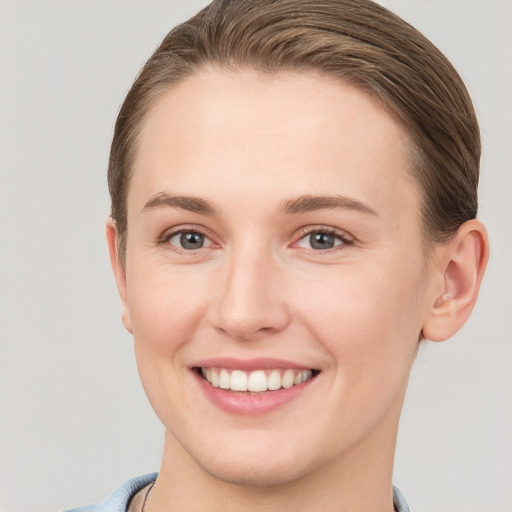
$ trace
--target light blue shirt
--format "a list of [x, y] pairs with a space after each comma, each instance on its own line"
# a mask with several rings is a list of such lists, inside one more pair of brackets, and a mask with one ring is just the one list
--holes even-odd
[[[66, 511], [67, 512], [126, 512], [130, 502], [134, 495], [151, 482], [156, 480], [158, 473], [152, 473], [134, 478], [129, 480], [118, 487], [104, 500], [98, 504], [81, 507]], [[395, 512], [410, 512], [409, 508], [405, 499], [397, 487], [393, 487], [393, 501]]]

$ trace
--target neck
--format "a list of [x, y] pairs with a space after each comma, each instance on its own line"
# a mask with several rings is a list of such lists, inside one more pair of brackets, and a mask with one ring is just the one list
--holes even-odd
[[147, 505], [146, 512], [158, 511], [173, 512], [187, 510], [215, 512], [252, 512], [292, 510], [299, 512], [308, 512], [320, 510], [324, 512], [347, 512], [355, 510], [393, 512], [392, 493], [392, 470], [399, 415], [399, 410], [397, 415], [391, 415], [393, 421], [382, 424], [349, 450], [318, 468], [287, 482], [273, 485], [256, 485], [229, 482], [202, 468], [170, 433], [166, 433], [164, 452], [160, 473]]

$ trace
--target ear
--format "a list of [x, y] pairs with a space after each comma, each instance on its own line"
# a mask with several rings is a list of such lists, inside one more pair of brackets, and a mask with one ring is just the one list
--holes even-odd
[[119, 257], [117, 242], [117, 232], [113, 219], [109, 218], [106, 223], [106, 235], [110, 258], [111, 263], [117, 286], [121, 301], [122, 311], [122, 319], [124, 327], [131, 333], [133, 333], [131, 318], [127, 300], [127, 285], [125, 268]]
[[458, 230], [456, 235], [448, 244], [440, 246], [437, 250], [437, 260], [439, 264], [439, 279], [425, 319], [422, 331], [425, 338], [432, 341], [443, 341], [454, 335], [464, 324], [470, 315], [475, 304], [488, 259], [489, 247], [486, 229], [480, 221], [472, 220], [463, 224]]

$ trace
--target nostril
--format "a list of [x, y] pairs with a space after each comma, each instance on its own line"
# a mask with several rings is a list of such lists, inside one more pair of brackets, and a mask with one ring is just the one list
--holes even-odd
[[277, 332], [277, 329], [272, 327], [264, 327], [253, 329], [249, 327], [244, 327], [240, 325], [230, 326], [218, 327], [218, 329], [221, 333], [230, 337], [237, 341], [242, 342], [249, 342], [257, 340], [271, 335], [275, 332]]

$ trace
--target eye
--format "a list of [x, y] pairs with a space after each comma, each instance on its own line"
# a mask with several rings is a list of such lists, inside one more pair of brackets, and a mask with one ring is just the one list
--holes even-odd
[[335, 247], [350, 244], [353, 242], [346, 237], [332, 230], [312, 230], [302, 236], [295, 245], [302, 248], [308, 249], [312, 249], [316, 251], [323, 251], [335, 248]]
[[196, 231], [183, 231], [177, 233], [171, 234], [167, 239], [167, 243], [168, 243], [180, 249], [183, 249], [189, 251], [200, 249], [204, 247], [206, 243], [212, 243], [204, 234]]

